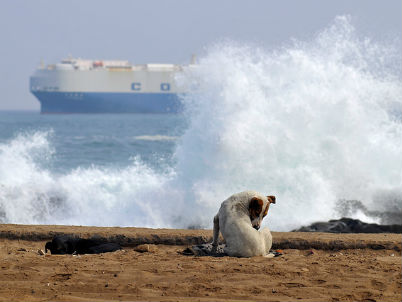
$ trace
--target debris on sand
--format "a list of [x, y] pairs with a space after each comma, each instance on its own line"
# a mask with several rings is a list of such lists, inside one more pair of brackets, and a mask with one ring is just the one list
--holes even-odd
[[143, 244], [135, 247], [134, 250], [135, 251], [142, 253], [148, 252], [152, 253], [155, 253], [158, 249], [156, 245], [150, 244]]

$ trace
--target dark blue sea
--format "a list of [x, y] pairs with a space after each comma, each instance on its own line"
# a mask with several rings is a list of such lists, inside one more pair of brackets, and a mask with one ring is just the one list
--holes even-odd
[[[166, 165], [171, 166], [173, 161], [172, 156], [176, 142], [185, 130], [185, 121], [181, 115], [173, 114], [56, 114], [40, 114], [36, 112], [0, 112], [0, 141], [17, 143], [34, 137], [37, 142], [47, 145], [46, 158], [34, 163], [54, 173], [66, 173], [77, 168], [86, 169], [91, 167], [104, 168], [125, 168], [137, 158], [156, 170], [162, 170]], [[38, 145], [31, 148], [40, 148], [44, 145]]]

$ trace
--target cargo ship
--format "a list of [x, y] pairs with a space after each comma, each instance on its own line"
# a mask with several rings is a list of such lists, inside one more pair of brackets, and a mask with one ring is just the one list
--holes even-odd
[[181, 109], [179, 97], [181, 93], [175, 83], [174, 75], [183, 70], [184, 65], [166, 64], [146, 64], [132, 65], [128, 61], [114, 60], [88, 60], [70, 57], [56, 64], [41, 65], [30, 78], [30, 91], [39, 101], [41, 105], [41, 113], [177, 113]]

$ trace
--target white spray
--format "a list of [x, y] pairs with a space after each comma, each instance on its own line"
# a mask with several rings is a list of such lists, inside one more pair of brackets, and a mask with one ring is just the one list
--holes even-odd
[[[211, 221], [221, 202], [233, 193], [250, 189], [277, 196], [277, 204], [271, 208], [266, 222], [273, 230], [286, 230], [315, 221], [336, 218], [339, 200], [360, 200], [368, 209], [382, 211], [392, 208], [402, 212], [402, 124], [401, 120], [402, 96], [401, 74], [389, 67], [393, 65], [401, 66], [400, 57], [395, 55], [393, 48], [382, 47], [366, 39], [359, 39], [347, 17], [337, 17], [333, 25], [308, 42], [294, 42], [291, 46], [269, 51], [225, 41], [211, 47], [196, 67], [189, 67], [177, 80], [180, 85], [192, 88], [192, 92], [182, 97], [189, 126], [185, 133], [178, 141], [175, 157], [177, 165], [162, 175], [151, 170], [138, 159], [134, 159], [132, 166], [119, 170], [93, 168], [89, 169], [78, 168], [67, 175], [55, 175], [35, 165], [36, 159], [30, 150], [40, 149], [44, 155], [51, 153], [46, 133], [19, 136], [8, 144], [0, 145], [0, 214], [5, 222], [24, 223], [44, 223], [165, 227], [212, 226]], [[374, 219], [361, 212], [352, 214], [369, 222]], [[13, 165], [9, 163], [10, 158], [19, 164]]]

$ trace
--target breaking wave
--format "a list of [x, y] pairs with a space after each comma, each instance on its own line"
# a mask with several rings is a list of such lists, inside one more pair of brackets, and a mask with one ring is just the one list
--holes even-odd
[[[233, 193], [250, 189], [277, 196], [277, 204], [271, 208], [265, 223], [275, 230], [288, 230], [319, 220], [327, 220], [345, 214], [371, 222], [390, 222], [381, 213], [389, 212], [402, 213], [402, 103], [401, 60], [393, 45], [381, 45], [366, 38], [359, 38], [348, 17], [338, 17], [331, 26], [317, 34], [311, 41], [295, 41], [290, 45], [271, 51], [227, 41], [211, 46], [196, 67], [190, 67], [176, 80], [181, 85], [192, 88], [192, 92], [182, 97], [188, 125], [184, 135], [176, 139], [175, 164], [162, 172], [153, 170], [137, 156], [126, 168], [77, 168], [59, 175], [49, 168], [57, 152], [52, 146], [49, 132], [37, 132], [21, 134], [0, 146], [0, 220], [4, 222], [23, 223], [164, 227], [212, 226], [212, 218], [223, 200]], [[170, 140], [172, 137], [137, 137], [136, 139]], [[344, 200], [359, 201], [349, 203]]]
[[132, 165], [123, 169], [93, 167], [84, 169], [77, 168], [65, 174], [52, 173], [47, 167], [55, 152], [49, 144], [51, 133], [47, 132], [23, 133], [6, 144], [0, 144], [0, 164], [2, 168], [0, 172], [0, 219], [4, 222], [36, 224], [112, 225], [163, 226], [163, 222], [156, 220], [151, 211], [152, 203], [148, 196], [157, 194], [158, 188], [163, 188], [167, 180], [171, 179], [171, 174], [167, 170], [166, 174], [157, 174], [148, 167], [138, 158], [132, 158]]

